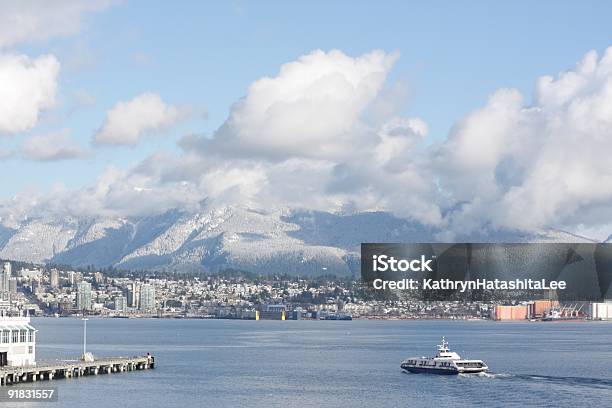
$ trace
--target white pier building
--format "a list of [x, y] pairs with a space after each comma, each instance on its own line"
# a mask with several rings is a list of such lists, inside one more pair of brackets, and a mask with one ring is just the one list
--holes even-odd
[[0, 368], [5, 366], [14, 367], [34, 366], [36, 364], [35, 359], [35, 345], [36, 329], [30, 325], [30, 317], [26, 316], [8, 317], [10, 316], [0, 316]]

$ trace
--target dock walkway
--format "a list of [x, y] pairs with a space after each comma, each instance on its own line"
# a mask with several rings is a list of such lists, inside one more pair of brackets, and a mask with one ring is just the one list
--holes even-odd
[[68, 361], [53, 363], [44, 363], [39, 366], [15, 367], [0, 367], [0, 386], [8, 385], [27, 382], [35, 382], [41, 380], [51, 380], [59, 378], [68, 378], [92, 375], [117, 373], [129, 371], [152, 369], [156, 366], [154, 356], [148, 356], [104, 358], [90, 362], [80, 361]]

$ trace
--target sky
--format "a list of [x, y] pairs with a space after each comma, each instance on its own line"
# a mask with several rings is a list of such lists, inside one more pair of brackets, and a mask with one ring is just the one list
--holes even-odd
[[195, 207], [204, 200], [258, 207], [299, 206], [334, 211], [386, 210], [452, 231], [478, 230], [501, 227], [525, 229], [556, 227], [598, 235], [609, 230], [612, 169], [606, 161], [612, 138], [610, 58], [606, 53], [612, 39], [612, 3], [559, 1], [471, 2], [241, 1], [228, 2], [60, 1], [0, 1], [0, 142], [0, 222], [45, 213], [126, 216], [154, 213], [178, 206]]

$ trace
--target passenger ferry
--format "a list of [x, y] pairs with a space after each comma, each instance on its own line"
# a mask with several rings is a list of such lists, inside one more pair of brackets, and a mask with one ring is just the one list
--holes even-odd
[[442, 344], [438, 345], [438, 351], [435, 357], [412, 357], [405, 360], [401, 363], [401, 368], [409, 372], [416, 373], [426, 373], [450, 375], [454, 375], [462, 373], [477, 373], [489, 371], [487, 365], [481, 360], [470, 360], [462, 359], [456, 352], [451, 352], [444, 337], [442, 337]]

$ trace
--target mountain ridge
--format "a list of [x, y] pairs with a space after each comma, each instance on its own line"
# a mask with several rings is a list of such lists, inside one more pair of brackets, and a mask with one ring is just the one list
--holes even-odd
[[[209, 206], [198, 211], [171, 210], [159, 215], [135, 218], [73, 217], [45, 217], [25, 219], [15, 227], [0, 226], [0, 258], [29, 262], [65, 264], [80, 267], [86, 266], [177, 271], [215, 272], [225, 268], [241, 269], [259, 273], [285, 273], [301, 275], [313, 275], [329, 273], [345, 276], [358, 274], [359, 262], [359, 246], [361, 242], [438, 242], [439, 229], [398, 217], [386, 212], [366, 212], [351, 214], [340, 214], [304, 209], [276, 209], [267, 211], [235, 206], [214, 207]], [[497, 231], [479, 235], [472, 234], [458, 237], [457, 241], [470, 242], [597, 242], [565, 231], [551, 229], [537, 232], [513, 231]]]

